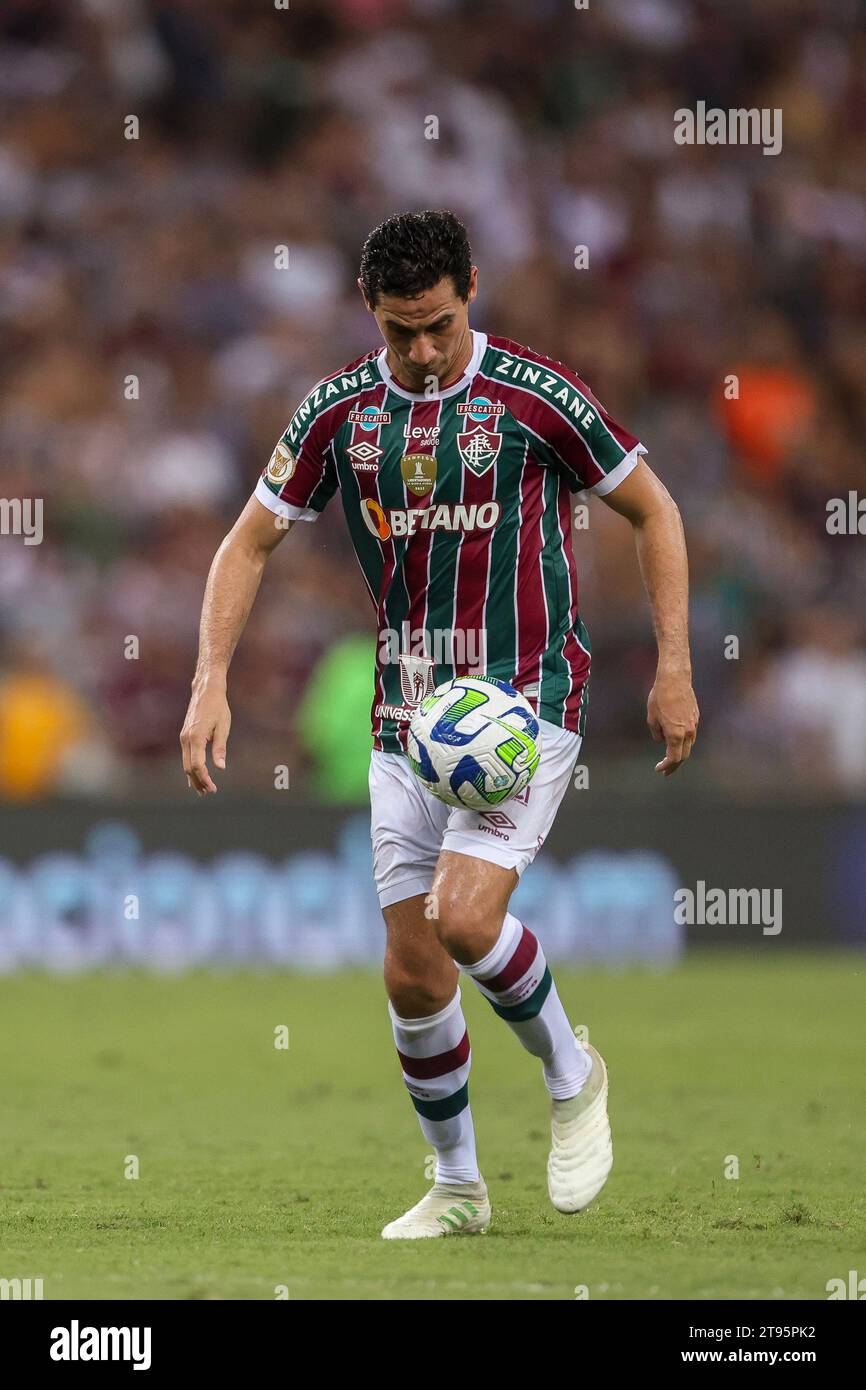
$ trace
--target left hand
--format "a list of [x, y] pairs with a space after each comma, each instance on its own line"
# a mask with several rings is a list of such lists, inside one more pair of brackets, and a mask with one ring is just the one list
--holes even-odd
[[666, 743], [665, 757], [657, 764], [655, 770], [667, 777], [671, 776], [689, 756], [697, 735], [699, 712], [689, 675], [677, 672], [665, 672], [660, 667], [648, 699], [647, 720], [655, 741]]

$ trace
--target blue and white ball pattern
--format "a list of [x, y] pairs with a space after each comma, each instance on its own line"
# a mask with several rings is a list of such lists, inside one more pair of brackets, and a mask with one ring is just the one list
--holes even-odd
[[490, 810], [522, 792], [533, 776], [541, 757], [541, 738], [538, 720], [524, 697], [507, 682], [484, 676], [464, 676], [446, 681], [423, 700], [411, 718], [406, 747], [410, 765], [423, 786], [434, 796], [450, 805], [478, 811]]

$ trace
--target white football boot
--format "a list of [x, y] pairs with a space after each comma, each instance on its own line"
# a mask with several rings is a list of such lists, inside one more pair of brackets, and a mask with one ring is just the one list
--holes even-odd
[[588, 1044], [579, 1043], [592, 1059], [592, 1070], [581, 1091], [571, 1099], [551, 1101], [551, 1149], [548, 1162], [548, 1189], [551, 1202], [559, 1212], [574, 1213], [586, 1207], [603, 1188], [613, 1164], [611, 1134], [607, 1111], [608, 1081], [606, 1065], [597, 1050]]
[[386, 1225], [381, 1234], [383, 1239], [408, 1239], [435, 1238], [455, 1234], [464, 1235], [482, 1233], [490, 1223], [491, 1211], [486, 1185], [481, 1178], [477, 1184], [450, 1184], [437, 1182], [421, 1200], [401, 1217]]

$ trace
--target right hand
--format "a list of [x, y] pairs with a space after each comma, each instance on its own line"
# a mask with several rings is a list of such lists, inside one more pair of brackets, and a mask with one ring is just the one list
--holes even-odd
[[212, 742], [212, 759], [215, 767], [223, 771], [226, 763], [226, 746], [230, 728], [231, 718], [224, 681], [193, 682], [193, 691], [180, 738], [183, 755], [183, 766], [189, 786], [200, 797], [218, 791], [207, 767], [206, 754], [207, 743]]

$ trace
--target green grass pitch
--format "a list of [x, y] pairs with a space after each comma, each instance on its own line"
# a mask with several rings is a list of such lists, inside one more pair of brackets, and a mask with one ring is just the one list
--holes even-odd
[[[494, 1220], [486, 1236], [406, 1243], [381, 1242], [379, 1229], [424, 1193], [426, 1147], [398, 1073], [380, 981], [372, 975], [205, 974], [176, 978], [118, 974], [62, 979], [20, 975], [0, 981], [0, 1278], [43, 1277], [45, 1298], [272, 1299], [281, 1285], [292, 1299], [573, 1299], [580, 1285], [595, 1299], [825, 1299], [827, 1279], [866, 1272], [866, 1203], [863, 1191], [866, 1109], [862, 1030], [866, 959], [852, 956], [796, 955], [765, 949], [759, 956], [703, 954], [667, 975], [556, 972], [573, 1023], [586, 1025], [610, 1066], [615, 1167], [604, 1193], [588, 1211], [568, 1219], [551, 1209], [546, 1195], [547, 1103], [538, 1066], [472, 988], [463, 991], [475, 1059], [470, 1086], [482, 1167], [491, 1192]], [[274, 1048], [274, 1029], [289, 1027], [289, 1049]], [[138, 1179], [123, 1176], [129, 1155], [139, 1159]]]

